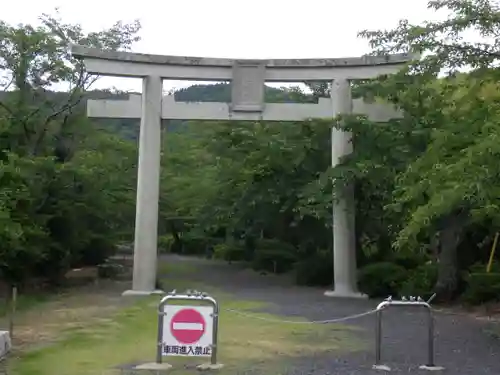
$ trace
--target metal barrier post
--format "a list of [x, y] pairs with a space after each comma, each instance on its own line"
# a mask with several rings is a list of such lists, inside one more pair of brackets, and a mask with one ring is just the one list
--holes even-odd
[[214, 366], [219, 366], [217, 363], [218, 337], [218, 327], [219, 311], [220, 311], [218, 302], [212, 297], [207, 295], [208, 294], [195, 291], [188, 291], [184, 294], [176, 294], [175, 290], [164, 297], [162, 299], [159, 304], [158, 311], [158, 323], [157, 340], [156, 359], [156, 363], [161, 364], [162, 362], [162, 349], [164, 317], [166, 315], [165, 306], [174, 301], [197, 301], [208, 302], [213, 308], [213, 313], [211, 314], [212, 320], [212, 339], [210, 363]]
[[375, 334], [376, 340], [375, 347], [376, 351], [375, 356], [375, 365], [380, 365], [381, 361], [381, 353], [382, 331], [382, 311], [383, 310], [377, 309], [376, 316], [376, 330]]
[[219, 313], [220, 313], [219, 309], [219, 305], [216, 300], [210, 297], [209, 297], [214, 307], [213, 318], [213, 330], [212, 334], [213, 340], [212, 338], [213, 343], [211, 357], [211, 364], [216, 366], [217, 362], [218, 339], [218, 333]]
[[434, 361], [434, 320], [432, 311], [430, 305], [428, 308], [428, 362], [426, 366], [431, 367], [435, 366]]
[[376, 369], [390, 370], [390, 368], [381, 364], [382, 336], [382, 324], [383, 310], [392, 307], [414, 307], [425, 308], [427, 312], [428, 334], [428, 342], [427, 361], [426, 365], [420, 366], [421, 369], [431, 370], [442, 369], [442, 367], [435, 366], [434, 361], [434, 321], [432, 309], [429, 303], [434, 298], [435, 294], [430, 300], [426, 302], [419, 297], [410, 297], [410, 299], [402, 298], [402, 300], [393, 300], [389, 297], [377, 306], [375, 334], [375, 364], [373, 367]]

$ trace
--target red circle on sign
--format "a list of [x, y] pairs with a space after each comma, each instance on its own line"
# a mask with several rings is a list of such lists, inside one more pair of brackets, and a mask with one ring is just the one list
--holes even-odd
[[206, 324], [204, 317], [195, 309], [184, 309], [177, 312], [172, 318], [170, 324], [170, 329], [172, 334], [180, 343], [187, 344], [192, 344], [198, 341], [202, 337], [205, 332]]

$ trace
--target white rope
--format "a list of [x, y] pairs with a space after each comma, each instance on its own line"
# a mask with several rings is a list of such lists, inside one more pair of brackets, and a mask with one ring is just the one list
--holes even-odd
[[377, 312], [377, 308], [366, 312], [343, 317], [334, 319], [323, 320], [317, 321], [303, 321], [285, 320], [268, 318], [249, 313], [247, 313], [237, 310], [224, 308], [223, 311], [227, 311], [242, 316], [249, 318], [270, 322], [276, 323], [299, 324], [329, 324], [342, 322], [359, 318], [373, 314]]

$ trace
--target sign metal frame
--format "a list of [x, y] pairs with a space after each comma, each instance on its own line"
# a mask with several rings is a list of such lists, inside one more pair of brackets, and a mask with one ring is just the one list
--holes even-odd
[[[187, 291], [185, 294], [178, 294], [174, 291], [163, 297], [158, 306], [158, 323], [157, 338], [156, 359], [156, 363], [162, 363], [164, 319], [167, 314], [165, 307], [173, 302], [185, 302], [183, 301], [192, 302], [201, 302], [205, 305], [207, 304], [213, 307], [212, 320], [212, 340], [210, 362], [213, 366], [217, 364], [218, 334], [219, 303], [213, 298], [205, 293]], [[197, 305], [185, 306], [196, 310]]]

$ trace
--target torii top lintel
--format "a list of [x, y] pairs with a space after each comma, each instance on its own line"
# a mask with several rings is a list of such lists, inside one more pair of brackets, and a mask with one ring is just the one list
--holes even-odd
[[252, 70], [258, 69], [262, 74], [265, 81], [286, 82], [317, 81], [328, 81], [336, 79], [370, 79], [382, 74], [390, 74], [399, 70], [402, 66], [416, 57], [409, 54], [398, 54], [382, 56], [369, 56], [342, 58], [319, 59], [281, 59], [259, 60], [242, 60], [217, 58], [155, 55], [116, 51], [102, 50], [76, 45], [71, 48], [73, 56], [84, 60], [87, 71], [91, 73], [109, 76], [136, 77], [143, 77], [153, 75], [168, 79], [183, 80], [224, 81], [233, 79], [233, 69], [238, 66], [242, 69], [248, 68]]

